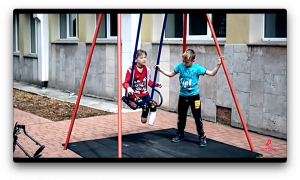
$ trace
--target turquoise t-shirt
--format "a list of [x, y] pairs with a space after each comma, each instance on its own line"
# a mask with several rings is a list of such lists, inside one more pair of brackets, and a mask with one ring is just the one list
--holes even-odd
[[180, 89], [180, 96], [185, 96], [183, 97], [191, 96], [199, 94], [198, 80], [200, 75], [204, 75], [206, 71], [206, 68], [203, 67], [198, 64], [193, 64], [193, 65], [189, 67], [185, 67], [182, 62], [175, 67], [173, 69], [176, 74], [179, 73]]

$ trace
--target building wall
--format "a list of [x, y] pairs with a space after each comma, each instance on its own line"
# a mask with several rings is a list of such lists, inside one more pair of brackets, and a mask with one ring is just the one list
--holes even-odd
[[[225, 63], [244, 119], [247, 125], [248, 129], [258, 132], [282, 138], [286, 138], [287, 105], [286, 104], [287, 83], [286, 72], [286, 47], [274, 46], [258, 46], [236, 45], [226, 45], [220, 47], [225, 59]], [[229, 85], [222, 66], [219, 71], [214, 77], [208, 76], [200, 76], [199, 81], [199, 85], [202, 108], [202, 115], [205, 120], [216, 122], [217, 108], [219, 106], [231, 109], [231, 125], [237, 127], [242, 127], [242, 125]], [[161, 108], [167, 110], [177, 112], [179, 89], [179, 76], [175, 75], [172, 79], [160, 74], [156, 80], [162, 82], [163, 86], [160, 90], [163, 96], [164, 101]], [[187, 48], [191, 48], [195, 50], [196, 54], [196, 59], [195, 63], [199, 64], [210, 70], [215, 67], [218, 59], [218, 54], [215, 46], [191, 45], [187, 45]], [[160, 64], [165, 69], [170, 70], [183, 60], [181, 58], [182, 45], [163, 45]], [[158, 49], [158, 45], [150, 45], [147, 43], [141, 47], [148, 51], [148, 65], [153, 65], [156, 61]], [[188, 115], [193, 116], [189, 108]], [[155, 73], [153, 67], [151, 72]]]
[[29, 14], [20, 14], [19, 17], [19, 43], [20, 43], [19, 47], [20, 55], [29, 55], [30, 53], [30, 46], [27, 45], [30, 44], [30, 33]]
[[[286, 47], [262, 46], [230, 45], [220, 46], [225, 59], [225, 63], [242, 112], [243, 117], [247, 125], [248, 129], [258, 132], [282, 138], [286, 138], [287, 120], [287, 90], [286, 65], [287, 61], [286, 54]], [[49, 68], [49, 79], [48, 86], [54, 88], [77, 93], [79, 90], [86, 64], [87, 58], [91, 45], [83, 43], [73, 44], [57, 44], [53, 43], [51, 46]], [[116, 101], [116, 82], [117, 77], [116, 56], [111, 56], [111, 54], [116, 54], [116, 45], [101, 44], [97, 44], [94, 50], [84, 88], [83, 94], [95, 96]], [[237, 127], [242, 127], [241, 121], [228, 84], [223, 68], [221, 67], [218, 73], [214, 77], [208, 76], [199, 77], [199, 84], [202, 108], [202, 115], [205, 120], [216, 122], [217, 106], [231, 108], [231, 125]], [[159, 73], [157, 75], [157, 81], [163, 82], [163, 88], [159, 89], [163, 96], [164, 101], [161, 108], [168, 111], [177, 112], [179, 89], [179, 83], [178, 74], [171, 79]], [[28, 57], [19, 57], [14, 57], [14, 79], [20, 81], [31, 83], [37, 82], [37, 59]], [[187, 45], [187, 48], [193, 48], [196, 52], [196, 60], [195, 62], [211, 70], [216, 66], [218, 55], [215, 46], [191, 45]], [[160, 65], [165, 69], [170, 70], [181, 62], [182, 45], [163, 45], [160, 60]], [[151, 66], [152, 74], [153, 78], [154, 72], [153, 64], [157, 61], [158, 45], [150, 43], [142, 43], [142, 48], [148, 52], [147, 64]], [[190, 108], [187, 113], [192, 116]]]
[[[254, 45], [260, 40], [262, 31], [262, 14], [227, 14], [227, 26], [226, 43], [219, 45], [225, 58], [225, 63], [248, 129], [258, 132], [286, 139], [287, 120], [286, 99], [287, 87], [286, 69], [287, 57], [287, 46], [272, 45]], [[78, 93], [85, 68], [95, 29], [95, 14], [78, 14], [79, 34], [79, 41], [59, 41], [59, 23], [57, 14], [49, 14], [49, 78], [48, 87]], [[95, 96], [115, 101], [117, 100], [117, 69], [116, 65], [117, 57], [117, 46], [115, 41], [97, 41], [92, 57], [83, 92], [84, 95]], [[200, 77], [199, 84], [202, 107], [202, 115], [205, 120], [216, 122], [218, 106], [231, 109], [231, 126], [242, 127], [240, 119], [222, 66], [215, 77], [206, 76]], [[20, 15], [20, 52], [13, 56], [14, 70], [13, 74], [14, 80], [36, 84], [38, 75], [37, 56], [30, 55], [29, 43], [30, 41], [29, 34], [28, 15]], [[154, 74], [153, 64], [156, 64], [163, 18], [163, 14], [154, 14], [152, 15], [144, 15], [141, 32], [141, 48], [148, 52], [147, 62], [151, 67], [153, 78]], [[170, 79], [158, 72], [157, 80], [163, 83], [163, 88], [159, 89], [165, 99], [160, 109], [177, 112], [179, 89], [178, 75]], [[187, 47], [196, 50], [196, 62], [211, 70], [216, 66], [218, 55], [214, 43], [205, 43], [199, 42], [187, 42]], [[170, 70], [182, 61], [182, 42], [164, 43], [161, 50], [160, 64], [162, 68]], [[123, 57], [122, 61], [127, 61], [131, 64], [132, 59]], [[188, 114], [192, 115], [189, 108]]]
[[37, 57], [32, 57], [19, 55], [17, 56], [13, 56], [13, 79], [17, 81], [20, 81], [32, 84], [37, 84], [38, 82], [38, 70], [37, 66], [38, 64]]
[[253, 43], [261, 41], [261, 39], [263, 31], [263, 14], [250, 14], [249, 17], [249, 43]]
[[152, 35], [153, 23], [148, 23], [151, 22], [153, 18], [151, 14], [143, 14], [141, 28], [141, 35], [142, 33], [141, 40], [143, 42], [152, 42]]
[[31, 39], [30, 38], [30, 33], [29, 14], [19, 14], [19, 52], [17, 53], [15, 52], [13, 56], [13, 79], [17, 81], [19, 81], [26, 82], [32, 84], [37, 84], [38, 82], [38, 58], [36, 54], [31, 54], [30, 43]]
[[248, 14], [227, 14], [226, 31], [226, 43], [229, 44], [244, 44], [249, 43], [249, 21], [250, 15]]
[[[50, 87], [72, 92], [78, 93], [83, 76], [87, 63], [87, 58], [92, 44], [80, 43], [68, 44], [52, 43], [51, 45], [50, 58], [49, 66], [50, 66], [48, 87]], [[116, 55], [116, 45], [104, 44], [95, 44], [94, 51], [90, 63], [83, 91], [83, 94], [95, 96], [107, 99], [116, 100]]]

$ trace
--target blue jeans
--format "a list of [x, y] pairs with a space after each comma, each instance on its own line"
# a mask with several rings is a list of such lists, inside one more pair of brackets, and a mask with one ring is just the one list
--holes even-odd
[[147, 96], [139, 97], [143, 100], [144, 104], [142, 106], [142, 116], [143, 118], [147, 118], [149, 111], [150, 108], [150, 112], [155, 112], [156, 110], [156, 105], [154, 105], [152, 100], [150, 96], [149, 95], [145, 95]]

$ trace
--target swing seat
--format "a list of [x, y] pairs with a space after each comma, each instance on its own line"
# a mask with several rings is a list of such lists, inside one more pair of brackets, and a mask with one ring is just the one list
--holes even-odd
[[136, 105], [136, 101], [135, 103], [133, 99], [129, 97], [129, 98], [125, 96], [123, 96], [122, 99], [123, 102], [132, 109], [134, 110], [138, 108], [137, 103]]
[[[131, 109], [135, 110], [142, 107], [143, 106], [145, 102], [142, 99], [138, 98], [132, 99], [134, 98], [123, 96], [122, 99], [123, 102], [128, 105]], [[157, 102], [153, 100], [153, 104], [157, 106]]]

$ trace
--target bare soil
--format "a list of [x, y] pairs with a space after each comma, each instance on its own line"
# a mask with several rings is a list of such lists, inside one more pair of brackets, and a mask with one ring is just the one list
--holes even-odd
[[[43, 96], [15, 89], [13, 89], [13, 107], [29, 113], [31, 113], [44, 118], [48, 119], [52, 121], [56, 121], [71, 120], [72, 115], [74, 110], [75, 104], [61, 101]], [[76, 119], [96, 116], [109, 115], [115, 113], [108, 112], [87, 107], [79, 105], [77, 112]]]

